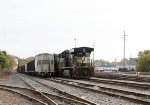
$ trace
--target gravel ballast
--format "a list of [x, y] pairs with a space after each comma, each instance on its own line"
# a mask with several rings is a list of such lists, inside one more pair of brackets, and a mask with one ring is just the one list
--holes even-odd
[[32, 102], [27, 99], [25, 99], [14, 93], [6, 91], [0, 89], [0, 105], [36, 105], [36, 103]]
[[135, 103], [133, 103], [126, 100], [120, 99], [119, 97], [117, 98], [110, 96], [102, 94], [92, 92], [82, 89], [77, 88], [70, 86], [64, 85], [57, 83], [47, 80], [40, 79], [36, 78], [36, 80], [41, 81], [41, 82], [46, 84], [48, 85], [64, 91], [72, 94], [76, 96], [81, 97], [87, 100], [91, 101], [95, 103], [97, 103], [97, 105], [107, 105], [105, 104], [110, 105], [138, 105]]

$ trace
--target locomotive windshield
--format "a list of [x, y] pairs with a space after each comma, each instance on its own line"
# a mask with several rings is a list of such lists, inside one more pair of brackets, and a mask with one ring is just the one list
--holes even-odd
[[86, 57], [90, 57], [90, 53], [88, 52], [82, 52], [80, 53], [75, 53], [77, 54], [74, 56], [80, 57], [84, 57], [82, 56]]

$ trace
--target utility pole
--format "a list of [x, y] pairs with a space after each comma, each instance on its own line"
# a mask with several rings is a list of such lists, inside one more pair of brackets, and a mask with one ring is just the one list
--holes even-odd
[[115, 57], [115, 67], [117, 67], [117, 59]]
[[75, 49], [76, 47], [76, 38], [74, 39], [75, 41]]
[[[93, 51], [93, 66], [94, 64], [94, 49]], [[95, 46], [95, 42], [93, 40], [93, 50]]]
[[131, 62], [132, 54], [130, 54], [129, 63], [129, 70], [131, 70]]
[[125, 33], [125, 29], [124, 32], [124, 38], [123, 36], [124, 40], [124, 69], [125, 67], [125, 42], [127, 34], [126, 36]]

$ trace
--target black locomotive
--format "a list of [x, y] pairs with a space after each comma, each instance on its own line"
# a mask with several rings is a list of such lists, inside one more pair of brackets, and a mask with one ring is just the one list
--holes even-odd
[[94, 69], [92, 62], [90, 59], [90, 55], [93, 50], [94, 50], [93, 48], [85, 47], [80, 47], [78, 48], [74, 48], [70, 50], [66, 50], [62, 52], [62, 53], [58, 55], [57, 62], [56, 70], [59, 76], [67, 76], [71, 77], [84, 78], [88, 78], [93, 75]]

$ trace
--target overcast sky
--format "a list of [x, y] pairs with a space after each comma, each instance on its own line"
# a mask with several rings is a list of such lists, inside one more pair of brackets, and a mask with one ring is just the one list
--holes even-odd
[[21, 58], [25, 58], [40, 53], [48, 52], [49, 53], [59, 53], [66, 49], [70, 49], [75, 47], [75, 37], [76, 39], [76, 46], [79, 47], [87, 46], [88, 47], [92, 47], [94, 41], [95, 45], [95, 59], [102, 59], [112, 61], [116, 59], [119, 60], [123, 58], [123, 41], [124, 29], [127, 35], [126, 40], [126, 58], [133, 57], [137, 57], [139, 51], [150, 49], [150, 0], [0, 0], [0, 49], [5, 50], [10, 54], [16, 55]]

